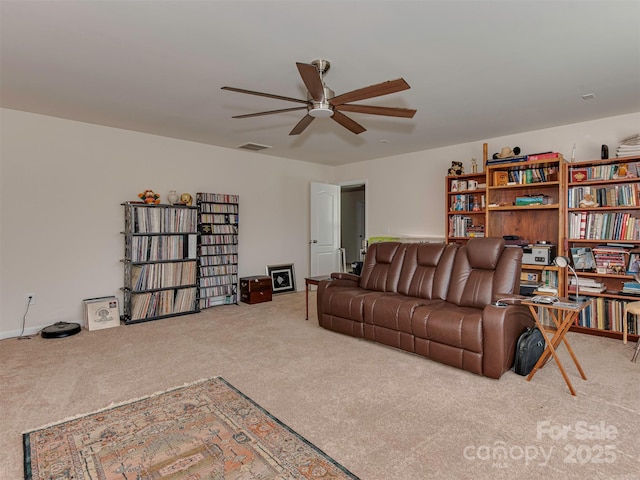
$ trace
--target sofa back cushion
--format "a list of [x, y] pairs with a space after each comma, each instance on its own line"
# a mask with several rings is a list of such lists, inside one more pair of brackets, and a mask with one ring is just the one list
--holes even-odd
[[444, 300], [447, 296], [453, 263], [458, 245], [454, 244], [434, 243], [426, 243], [422, 244], [409, 244], [407, 247], [398, 285], [398, 293], [409, 296], [430, 299], [439, 299]]
[[398, 282], [406, 249], [406, 245], [399, 242], [383, 242], [370, 245], [364, 260], [359, 285], [361, 288], [373, 291], [386, 292], [397, 292]]
[[494, 294], [511, 294], [518, 293], [521, 269], [522, 249], [514, 247], [506, 247], [504, 239], [491, 237], [475, 238], [468, 240], [466, 244], [458, 250], [454, 263], [450, 286], [447, 296], [447, 301], [461, 306], [482, 308], [492, 302]]

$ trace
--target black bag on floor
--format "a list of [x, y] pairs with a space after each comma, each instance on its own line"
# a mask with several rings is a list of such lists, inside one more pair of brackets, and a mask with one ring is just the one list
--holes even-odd
[[514, 363], [512, 370], [517, 374], [525, 376], [529, 374], [542, 354], [545, 348], [545, 338], [541, 331], [536, 327], [528, 327], [521, 335], [518, 340], [516, 348]]

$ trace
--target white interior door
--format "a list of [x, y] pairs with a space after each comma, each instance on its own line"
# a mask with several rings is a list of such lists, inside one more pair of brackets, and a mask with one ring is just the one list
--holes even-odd
[[311, 183], [310, 203], [311, 209], [310, 215], [311, 219], [310, 246], [310, 276], [328, 275], [339, 270], [340, 226], [340, 187], [335, 185], [316, 183]]

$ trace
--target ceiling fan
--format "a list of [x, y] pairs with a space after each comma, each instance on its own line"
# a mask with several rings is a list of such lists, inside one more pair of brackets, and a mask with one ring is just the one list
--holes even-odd
[[358, 89], [336, 96], [334, 92], [325, 85], [323, 78], [330, 68], [330, 62], [326, 60], [315, 60], [309, 64], [297, 62], [296, 64], [301, 77], [308, 91], [308, 98], [305, 100], [225, 86], [221, 89], [305, 104], [304, 106], [288, 108], [235, 116], [231, 118], [246, 118], [287, 112], [306, 109], [308, 114], [300, 120], [288, 135], [299, 135], [308, 127], [315, 118], [325, 118], [330, 117], [338, 123], [355, 134], [363, 133], [367, 129], [341, 112], [352, 112], [388, 116], [411, 118], [415, 115], [416, 110], [412, 109], [361, 105], [350, 103], [402, 91], [410, 88], [406, 81], [401, 78]]

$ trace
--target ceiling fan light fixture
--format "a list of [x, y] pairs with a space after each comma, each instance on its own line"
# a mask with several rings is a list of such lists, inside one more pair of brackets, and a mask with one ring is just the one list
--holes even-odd
[[308, 114], [315, 118], [328, 118], [334, 115], [334, 111], [330, 106], [321, 104], [319, 105], [314, 104], [314, 106], [308, 110]]

